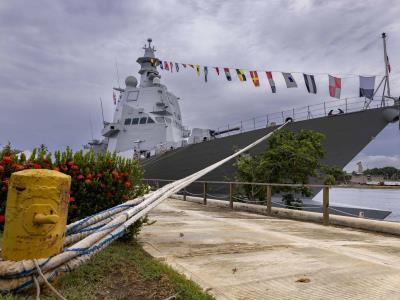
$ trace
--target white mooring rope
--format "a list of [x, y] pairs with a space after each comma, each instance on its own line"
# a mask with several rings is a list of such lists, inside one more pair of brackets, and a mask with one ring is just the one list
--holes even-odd
[[[266, 135], [237, 152], [191, 175], [184, 178], [168, 184], [157, 190], [142, 196], [83, 219], [68, 225], [67, 227], [65, 244], [66, 248], [60, 253], [49, 258], [34, 260], [25, 260], [16, 262], [12, 261], [0, 261], [0, 292], [5, 293], [11, 292], [15, 293], [27, 288], [35, 284], [35, 275], [37, 272], [45, 283], [55, 278], [58, 274], [68, 272], [86, 262], [92, 257], [116, 239], [122, 236], [129, 226], [145, 215], [152, 209], [163, 201], [186, 187], [203, 176], [227, 162], [266, 140], [274, 133], [284, 127], [289, 122], [287, 122]], [[61, 298], [63, 295], [57, 295]]]

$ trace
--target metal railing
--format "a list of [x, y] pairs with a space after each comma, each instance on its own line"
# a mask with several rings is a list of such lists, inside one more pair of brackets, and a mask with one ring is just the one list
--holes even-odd
[[373, 101], [370, 106], [365, 99], [360, 100], [359, 96], [352, 98], [347, 98], [338, 100], [328, 101], [322, 103], [305, 106], [262, 115], [248, 119], [234, 122], [218, 127], [214, 130], [219, 131], [228, 130], [236, 127], [240, 128], [238, 131], [228, 132], [220, 136], [233, 135], [239, 133], [245, 132], [270, 126], [284, 123], [287, 118], [290, 118], [294, 121], [300, 121], [329, 116], [331, 115], [351, 113], [376, 108], [395, 105], [395, 101], [391, 99], [380, 100], [375, 102], [375, 106]]
[[[400, 185], [384, 186], [358, 185], [349, 184], [341, 185], [306, 184], [292, 184], [270, 183], [241, 182], [233, 181], [205, 181], [200, 180], [192, 182], [192, 186], [194, 184], [201, 185], [201, 192], [197, 193], [189, 192], [187, 188], [183, 189], [180, 193], [185, 201], [187, 196], [201, 197], [205, 206], [207, 203], [207, 199], [213, 199], [229, 201], [229, 208], [233, 210], [234, 202], [242, 202], [246, 203], [266, 206], [267, 215], [272, 216], [272, 209], [273, 205], [284, 208], [293, 209], [302, 209], [310, 211], [322, 209], [322, 222], [325, 226], [329, 224], [329, 218], [331, 211], [336, 214], [366, 219], [379, 220], [382, 219], [370, 218], [364, 215], [364, 213], [354, 214], [346, 211], [337, 207], [331, 207], [329, 203], [331, 188], [350, 189], [362, 189], [385, 190], [400, 190]], [[322, 205], [320, 206], [311, 205], [307, 206], [293, 206], [273, 201], [273, 187], [308, 188], [315, 188], [322, 189]], [[259, 193], [263, 188], [265, 197], [263, 200], [252, 200], [245, 197], [238, 197], [237, 189], [241, 186], [259, 187]], [[158, 189], [161, 186], [173, 181], [175, 180], [155, 179], [143, 179], [145, 183]], [[211, 189], [210, 188], [211, 185], [224, 186], [228, 186], [227, 190], [228, 194], [220, 194], [218, 195], [210, 193]], [[199, 185], [196, 190], [200, 190]]]

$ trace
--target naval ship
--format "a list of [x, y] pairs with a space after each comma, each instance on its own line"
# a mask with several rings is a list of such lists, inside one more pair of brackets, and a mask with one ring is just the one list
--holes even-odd
[[[254, 127], [244, 128], [243, 123], [220, 130], [201, 128], [188, 129], [184, 126], [178, 98], [161, 83], [161, 77], [157, 68], [161, 61], [155, 57], [155, 48], [151, 44], [152, 40], [148, 38], [148, 44], [143, 47], [144, 55], [138, 58], [140, 82], [133, 76], [128, 76], [125, 81], [125, 88], [113, 88], [119, 93], [112, 122], [105, 122], [102, 131], [103, 141], [93, 140], [89, 144], [96, 152], [103, 151], [117, 152], [121, 156], [140, 159], [147, 179], [158, 179], [173, 180], [182, 178], [208, 166], [230, 155], [234, 149], [244, 147], [263, 136], [288, 120], [293, 121], [284, 127], [295, 132], [303, 129], [316, 131], [326, 135], [323, 143], [326, 153], [323, 163], [332, 166], [343, 168], [390, 123], [399, 121], [399, 110], [400, 102], [398, 98], [382, 96], [382, 101], [374, 107], [369, 99], [357, 100], [363, 105], [353, 106], [341, 100], [333, 106], [323, 102], [324, 113], [317, 113], [322, 108], [307, 109], [302, 117], [299, 111], [291, 110], [280, 113], [278, 118], [272, 119], [273, 113], [256, 127], [256, 119], [253, 119]], [[232, 163], [228, 163], [201, 178], [210, 181], [222, 181], [233, 178], [234, 170]], [[250, 150], [251, 154], [259, 154], [267, 149], [267, 141]]]

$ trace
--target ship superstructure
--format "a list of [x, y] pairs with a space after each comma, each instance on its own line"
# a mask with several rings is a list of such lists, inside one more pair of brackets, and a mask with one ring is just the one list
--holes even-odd
[[[141, 67], [139, 71], [140, 77], [140, 84], [134, 76], [128, 76], [125, 81], [126, 88], [115, 88], [120, 94], [111, 124], [106, 122], [101, 134], [106, 138], [101, 145], [107, 144], [107, 150], [111, 152], [118, 152], [121, 156], [130, 157], [137, 155], [148, 157], [184, 146], [188, 143], [190, 131], [184, 128], [179, 102], [179, 98], [169, 91], [166, 86], [160, 83], [161, 77], [156, 67], [161, 63], [155, 56], [155, 48], [151, 44], [152, 40], [148, 38], [148, 45], [144, 46], [144, 56], [138, 58], [137, 61]], [[200, 130], [201, 135], [196, 140], [201, 140], [209, 136], [208, 131], [204, 131]], [[193, 136], [189, 141], [194, 142]], [[199, 130], [194, 130], [194, 132], [199, 132]]]

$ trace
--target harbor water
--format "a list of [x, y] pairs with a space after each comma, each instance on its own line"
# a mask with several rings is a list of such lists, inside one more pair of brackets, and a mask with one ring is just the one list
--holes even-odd
[[[361, 189], [333, 188], [330, 191], [330, 205], [348, 207], [359, 207], [373, 209], [393, 211], [385, 220], [400, 222], [400, 189], [396, 190]], [[320, 205], [322, 204], [322, 190], [308, 203]]]

